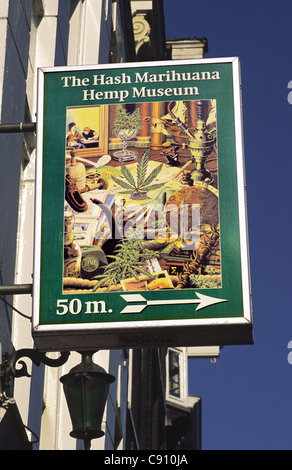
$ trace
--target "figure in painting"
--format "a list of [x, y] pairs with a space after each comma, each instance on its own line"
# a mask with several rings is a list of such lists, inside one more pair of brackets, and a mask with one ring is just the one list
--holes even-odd
[[98, 141], [98, 135], [95, 130], [94, 130], [89, 127], [84, 127], [82, 135], [83, 139], [96, 142]]
[[66, 145], [70, 147], [74, 147], [78, 149], [83, 148], [85, 148], [84, 144], [81, 142], [82, 138], [82, 136], [76, 129], [76, 124], [75, 122], [71, 122], [68, 127], [69, 129], [67, 133], [66, 134]]

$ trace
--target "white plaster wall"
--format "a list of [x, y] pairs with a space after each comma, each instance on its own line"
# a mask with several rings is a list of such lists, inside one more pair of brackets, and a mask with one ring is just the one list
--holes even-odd
[[[17, 250], [15, 272], [15, 284], [23, 284], [32, 283], [34, 247], [34, 202], [35, 180], [35, 162], [36, 154], [35, 149], [30, 156], [29, 162], [22, 173], [20, 192], [18, 225], [17, 242]], [[34, 47], [30, 48], [30, 56], [28, 64], [27, 92], [32, 121], [35, 121], [37, 88], [36, 73], [37, 67], [54, 64], [54, 58], [57, 24], [58, 0], [40, 2], [44, 10], [44, 15], [37, 30], [33, 32]], [[39, 368], [34, 367], [32, 381], [28, 378], [17, 379], [15, 383], [14, 396], [18, 405], [24, 423], [30, 427], [39, 436], [42, 406], [43, 372], [44, 368], [42, 364]], [[31, 335], [31, 323], [15, 313], [13, 319], [12, 341], [16, 350], [33, 347], [33, 341]], [[20, 295], [14, 297], [14, 304], [16, 308], [27, 315], [32, 315], [32, 299], [30, 295]], [[30, 373], [32, 369], [31, 363], [28, 359], [27, 363]], [[34, 404], [32, 403], [32, 391]]]
[[[78, 353], [72, 352], [68, 361], [62, 368], [40, 367], [31, 366], [28, 360], [29, 371], [32, 371], [32, 378], [22, 378], [15, 381], [15, 397], [23, 420], [40, 438], [39, 444], [34, 447], [43, 450], [59, 450], [82, 449], [84, 445], [68, 435], [72, 427], [62, 387], [59, 378], [80, 362], [81, 357]], [[85, 0], [80, 1], [71, 18], [68, 42], [68, 64], [73, 65], [95, 64], [99, 62], [107, 62], [109, 48], [112, 5], [112, 0]], [[44, 14], [40, 21], [36, 19], [37, 28], [32, 28], [27, 80], [27, 96], [32, 120], [35, 120], [37, 88], [36, 73], [38, 67], [46, 67], [55, 65], [56, 42], [62, 41], [62, 48], [66, 42], [64, 27], [69, 20], [70, 2], [62, 0], [64, 8], [62, 12], [62, 37], [58, 14], [58, 0], [39, 0], [39, 10], [43, 9]], [[22, 174], [18, 223], [16, 269], [15, 284], [32, 283], [33, 261], [35, 164], [35, 151], [33, 151], [28, 164]], [[116, 406], [117, 400], [121, 407], [122, 425], [124, 436], [126, 429], [127, 386], [127, 364], [121, 351], [101, 351], [94, 355], [95, 362], [117, 378], [110, 388], [109, 398], [103, 422], [104, 437], [92, 441], [92, 449], [113, 449]], [[30, 321], [14, 314], [12, 341], [16, 349], [33, 347]], [[32, 311], [32, 300], [30, 295], [14, 296], [14, 306], [29, 316]], [[5, 36], [7, 20], [1, 18], [7, 11], [9, 0], [0, 0], [0, 38]], [[1, 67], [4, 67], [4, 56], [0, 47], [0, 81], [1, 79]], [[123, 439], [119, 445], [124, 445]], [[55, 353], [49, 355], [54, 357]]]

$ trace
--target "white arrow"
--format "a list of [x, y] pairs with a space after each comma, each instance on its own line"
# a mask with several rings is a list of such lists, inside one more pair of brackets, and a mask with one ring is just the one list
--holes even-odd
[[227, 299], [220, 299], [212, 297], [196, 292], [198, 298], [194, 299], [185, 299], [163, 300], [149, 300], [145, 299], [142, 295], [138, 294], [125, 294], [120, 296], [128, 303], [140, 302], [144, 302], [144, 304], [140, 304], [130, 305], [126, 306], [121, 312], [122, 314], [129, 313], [141, 313], [146, 307], [151, 305], [153, 306], [183, 304], [198, 304], [196, 311], [214, 304], [227, 301]]

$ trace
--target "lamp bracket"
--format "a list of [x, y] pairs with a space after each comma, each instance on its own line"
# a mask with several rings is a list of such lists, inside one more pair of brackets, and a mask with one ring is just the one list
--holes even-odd
[[[2, 361], [4, 361], [0, 365], [0, 378], [2, 382], [2, 388], [8, 388], [11, 377], [19, 378], [20, 377], [30, 377], [27, 367], [26, 363], [21, 359], [25, 357], [29, 358], [37, 367], [42, 363], [50, 367], [59, 367], [63, 365], [67, 362], [70, 352], [68, 351], [61, 352], [59, 357], [55, 359], [47, 357], [45, 352], [41, 352], [35, 349], [26, 348], [16, 351], [10, 355], [3, 355]], [[16, 368], [17, 364], [22, 366], [20, 368]]]

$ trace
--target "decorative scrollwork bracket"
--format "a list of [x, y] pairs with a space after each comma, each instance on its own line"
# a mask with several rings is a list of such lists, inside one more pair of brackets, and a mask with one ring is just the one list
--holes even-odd
[[[0, 377], [1, 381], [2, 389], [8, 388], [12, 377], [18, 378], [21, 377], [30, 377], [27, 367], [26, 363], [21, 359], [25, 357], [29, 358], [37, 367], [42, 363], [50, 367], [59, 367], [63, 365], [67, 362], [70, 353], [69, 351], [61, 352], [59, 357], [55, 359], [47, 357], [46, 354], [35, 349], [24, 348], [17, 351], [10, 355], [4, 354], [2, 360], [2, 364], [0, 364]], [[16, 368], [17, 364], [22, 366], [20, 368]]]

